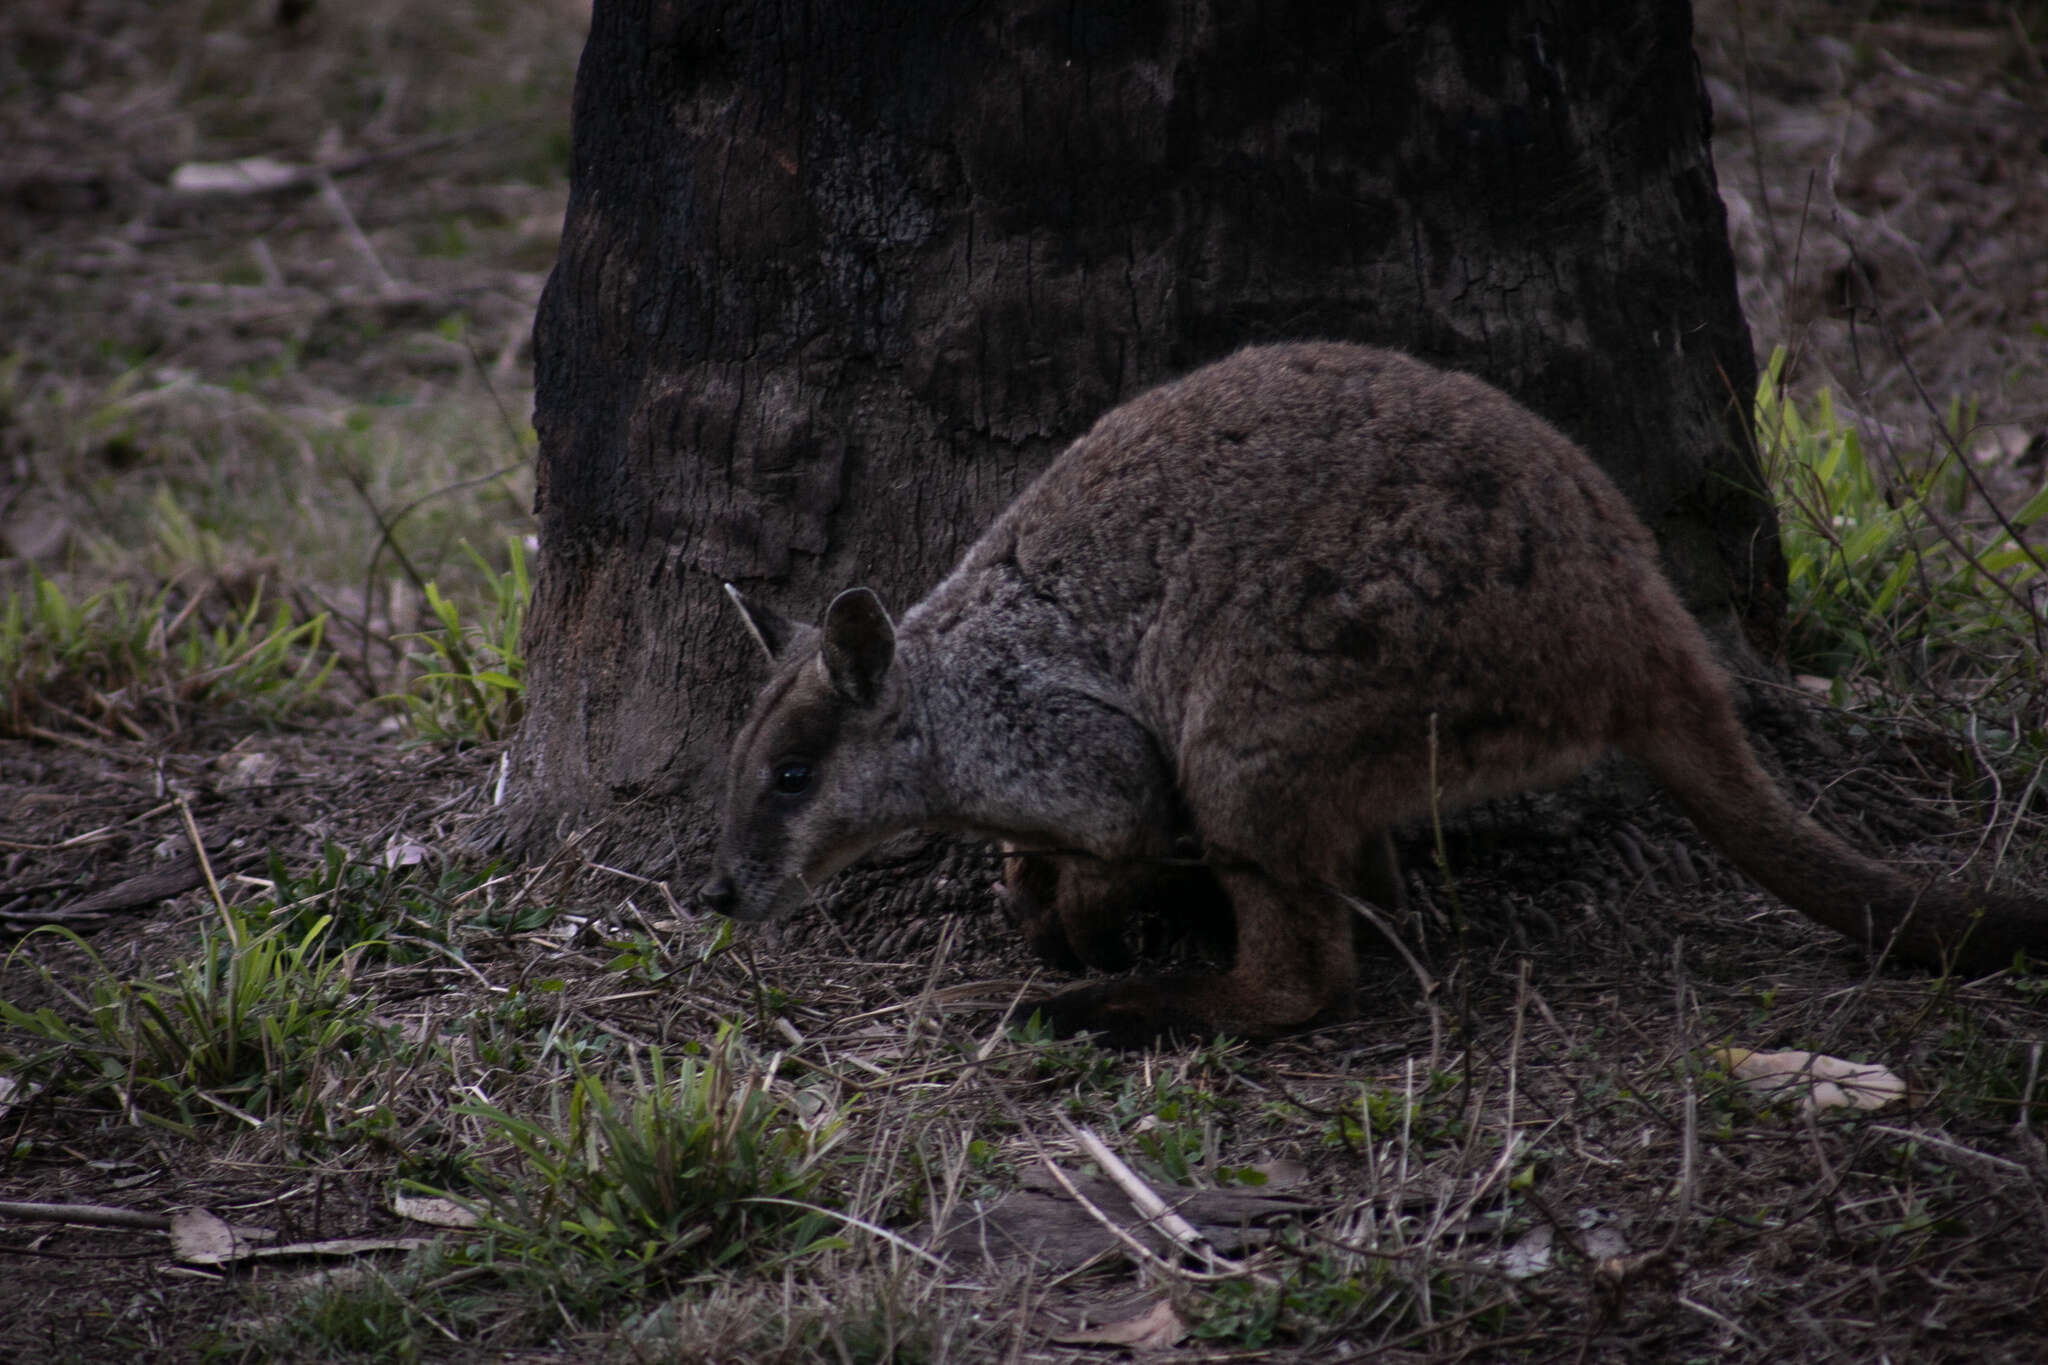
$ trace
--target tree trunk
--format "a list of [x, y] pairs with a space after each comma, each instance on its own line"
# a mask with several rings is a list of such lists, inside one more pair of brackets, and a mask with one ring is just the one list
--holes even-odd
[[1644, 512], [1697, 611], [1776, 649], [1784, 568], [1746, 433], [1755, 372], [1707, 148], [1707, 115], [1683, 0], [1591, 7], [1521, 1], [1483, 6], [840, 0], [830, 3], [597, 0], [576, 87], [572, 191], [560, 253], [536, 323], [541, 551], [529, 628], [527, 720], [513, 756], [509, 836], [527, 849], [589, 822], [610, 831], [597, 845], [648, 868], [685, 862], [700, 843], [727, 739], [758, 681], [753, 649], [718, 590], [729, 579], [794, 614], [813, 614], [839, 587], [866, 582], [898, 610], [921, 595], [1023, 483], [1104, 410], [1156, 382], [1253, 341], [1317, 337], [1385, 343], [1489, 378], [1586, 445]]

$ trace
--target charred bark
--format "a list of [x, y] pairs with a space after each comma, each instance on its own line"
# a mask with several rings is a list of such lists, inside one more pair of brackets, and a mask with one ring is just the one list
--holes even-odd
[[1320, 337], [1387, 343], [1487, 377], [1586, 444], [1644, 512], [1697, 611], [1776, 648], [1783, 563], [1745, 431], [1755, 372], [1707, 149], [1707, 115], [1683, 0], [1616, 6], [1075, 3], [842, 0], [832, 3], [597, 0], [577, 84], [571, 197], [560, 252], [537, 319], [540, 557], [528, 634], [528, 715], [514, 754], [509, 836], [529, 846], [570, 826], [606, 820], [614, 854], [662, 867], [695, 845], [726, 741], [757, 680], [752, 649], [718, 590], [729, 579], [796, 613], [814, 612], [838, 587], [866, 582], [898, 609], [924, 592], [1021, 484], [1102, 411], [1159, 380], [1257, 340]]

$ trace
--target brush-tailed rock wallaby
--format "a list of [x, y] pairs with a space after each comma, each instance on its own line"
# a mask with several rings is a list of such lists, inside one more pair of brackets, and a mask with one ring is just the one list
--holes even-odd
[[732, 748], [721, 840], [703, 902], [742, 920], [776, 917], [880, 840], [913, 828], [962, 830], [1087, 859], [1012, 858], [1009, 882], [1041, 952], [1085, 964], [1123, 963], [1121, 904], [1158, 896], [1174, 856], [1197, 845], [1235, 920], [1235, 962], [1224, 973], [1118, 978], [1070, 989], [1043, 1003], [1054, 1026], [1129, 1046], [1171, 1031], [1266, 1037], [1350, 1012], [1356, 975], [1344, 891], [1368, 881], [1388, 828], [1428, 815], [1432, 768], [1443, 808], [1565, 780], [1614, 747], [1648, 766], [1714, 846], [1790, 906], [1867, 946], [1932, 966], [1997, 969], [2018, 949], [2048, 952], [2048, 900], [1941, 880], [1925, 885], [1851, 849], [1793, 807], [1757, 763], [1736, 717], [1723, 668], [1659, 569], [1652, 539], [1614, 485], [1573, 442], [1484, 382], [1389, 352], [1338, 343], [1250, 348], [1110, 411], [1017, 498], [928, 597], [894, 623], [872, 591], [853, 587], [833, 599], [820, 626], [797, 625], [733, 594], [775, 670]]

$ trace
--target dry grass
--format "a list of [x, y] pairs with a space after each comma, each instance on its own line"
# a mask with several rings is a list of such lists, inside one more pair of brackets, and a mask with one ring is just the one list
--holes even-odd
[[[1, 19], [6, 83], [18, 96], [0, 105], [0, 287], [22, 319], [0, 378], [0, 453], [16, 474], [0, 497], [0, 574], [17, 587], [30, 560], [78, 597], [124, 581], [141, 594], [214, 582], [240, 601], [259, 583], [307, 617], [327, 611], [348, 679], [366, 696], [389, 690], [402, 670], [391, 637], [417, 627], [427, 580], [464, 596], [478, 585], [463, 542], [501, 559], [504, 538], [527, 530], [531, 314], [558, 229], [566, 169], [565, 94], [580, 32], [569, 6], [320, 5], [294, 27], [277, 23], [275, 5], [186, 2], [163, 5], [86, 4], [64, 13], [23, 6]], [[325, 187], [246, 195], [180, 193], [176, 168], [249, 156], [329, 169]]]
[[[1876, 970], [1748, 889], [1624, 777], [1479, 813], [1450, 832], [1450, 872], [1413, 877], [1415, 962], [1369, 960], [1360, 1021], [1258, 1049], [1219, 1045], [1123, 1057], [1045, 1038], [1012, 1009], [1034, 972], [985, 893], [992, 860], [960, 849], [912, 904], [858, 870], [778, 934], [742, 938], [678, 910], [670, 889], [588, 863], [572, 836], [544, 868], [486, 868], [461, 851], [494, 792], [494, 745], [400, 747], [360, 703], [399, 684], [432, 580], [469, 622], [492, 615], [503, 536], [524, 534], [528, 325], [563, 201], [563, 107], [581, 19], [565, 5], [316, 5], [292, 27], [274, 3], [89, 4], [0, 15], [0, 287], [28, 318], [0, 378], [0, 580], [19, 587], [33, 562], [76, 600], [111, 585], [216, 612], [263, 588], [340, 643], [330, 718], [298, 732], [198, 697], [112, 719], [76, 692], [34, 742], [0, 737], [0, 926], [64, 922], [91, 945], [36, 934], [0, 965], [0, 1076], [40, 1089], [0, 1095], [0, 1199], [212, 1210], [289, 1242], [413, 1233], [430, 1249], [215, 1268], [178, 1264], [158, 1235], [0, 1219], [0, 1356], [267, 1359], [1082, 1360], [1105, 1352], [1075, 1337], [1159, 1307], [1190, 1360], [2038, 1360], [2047, 1349], [2048, 1156], [2038, 1135], [2048, 1005], [2030, 973], [1965, 982]], [[1794, 394], [1833, 385], [1883, 458], [1934, 449], [1948, 392], [1978, 399], [1978, 422], [1952, 432], [1985, 487], [1932, 509], [1966, 530], [2031, 493], [2044, 411], [2033, 256], [2013, 249], [2039, 170], [2000, 151], [2038, 115], [2011, 113], [2013, 50], [1963, 72], [1919, 66], [1927, 45], [1811, 7], [1737, 31], [1708, 6], [1706, 63], [1745, 112], [1724, 118], [1723, 178], [1779, 236], [1742, 239], [1752, 320], [1795, 350]], [[1930, 661], [1911, 619], [1871, 621], [1835, 579], [1828, 649], [1854, 633], [1836, 739], [1789, 730], [1787, 781], [1858, 842], [1947, 867], [1973, 856], [2038, 884], [2048, 846], [2023, 664], [1993, 714], [1967, 649]], [[1111, 1214], [1083, 1128], [1164, 1196], [1276, 1194], [1299, 1207], [1250, 1241], [1189, 1205], [1197, 1242], [1114, 1243], [1044, 1163]], [[1890, 1065], [1913, 1085], [1906, 1103], [1869, 1115], [1768, 1105], [1716, 1069], [1725, 1046], [1805, 1049]], [[197, 200], [168, 188], [176, 165], [257, 155], [328, 168], [334, 189]], [[1828, 230], [1846, 263], [1909, 242], [1857, 313], [1809, 287]], [[216, 1021], [243, 999], [247, 1052], [221, 1071], [147, 1009]], [[1876, 127], [1826, 182], [1840, 209], [1797, 215], [1820, 128], [1856, 128]], [[500, 1225], [451, 1233], [404, 1221], [394, 1199], [433, 1188], [474, 1202]], [[1036, 1268], [1002, 1242], [1029, 1194], [1059, 1246], [1110, 1245]], [[722, 1077], [693, 1091], [673, 1081], [684, 1057]], [[983, 1239], [936, 1235], [980, 1209]], [[714, 1154], [719, 1180], [675, 1179]], [[1918, 521], [1903, 540], [1942, 554]]]
[[[1087, 1313], [1121, 1319], [1132, 1301], [1169, 1303], [1196, 1345], [1326, 1360], [1361, 1351], [1420, 1361], [1516, 1351], [1547, 1359], [2026, 1358], [2039, 1349], [2042, 1152], [2032, 1128], [2044, 1011], [2032, 982], [1860, 978], [1851, 955], [1712, 872], [1696, 889], [1592, 898], [1565, 884], [1535, 894], [1524, 948], [1486, 922], [1470, 938], [1504, 945], [1463, 956], [1423, 943], [1431, 992], [1392, 959], [1370, 965], [1373, 1005], [1361, 1022], [1255, 1050], [1215, 1046], [1123, 1059], [1000, 1020], [1018, 982], [986, 973], [1021, 964], [994, 914], [955, 920], [928, 962], [851, 957], [823, 925], [776, 950], [726, 946], [716, 923], [674, 919], [654, 893], [586, 867], [565, 881], [519, 876], [440, 892], [414, 872], [410, 935], [442, 951], [358, 966], [351, 986], [386, 1038], [279, 1126], [221, 1120], [182, 1146], [181, 1172], [146, 1201], [199, 1202], [301, 1239], [390, 1230], [389, 1197], [400, 1188], [519, 1191], [538, 1205], [555, 1186], [494, 1114], [557, 1125], [578, 1078], [610, 1074], [625, 1097], [657, 1095], [648, 1058], [730, 1030], [730, 1093], [768, 1095], [787, 1121], [832, 1134], [804, 1203], [829, 1211], [796, 1236], [691, 1244], [688, 1261], [648, 1263], [587, 1237], [588, 1215], [540, 1217], [491, 1242], [470, 1234], [356, 1277], [277, 1280], [209, 1328], [216, 1345], [256, 1358], [375, 1359], [405, 1343], [433, 1358], [517, 1349], [566, 1360], [640, 1350], [691, 1359], [1077, 1359], [1088, 1350], [1058, 1342]], [[1227, 1257], [1118, 1258], [1059, 1275], [968, 1251], [931, 1263], [928, 1227], [1001, 1199], [1048, 1159], [1078, 1176], [1089, 1163], [1066, 1122], [1089, 1125], [1157, 1192], [1236, 1187], [1270, 1173], [1307, 1211], [1267, 1241]], [[1914, 1083], [1908, 1105], [1875, 1115], [1806, 1114], [1745, 1097], [1710, 1061], [1727, 1042], [1884, 1059]], [[24, 1115], [16, 1180], [67, 1146], [120, 1170], [157, 1165], [148, 1128], [104, 1126], [110, 1103], [56, 1077]], [[1480, 863], [1461, 880], [1466, 903], [1494, 907], [1529, 885]], [[606, 1148], [606, 1180], [665, 1169]], [[73, 1231], [55, 1245], [87, 1253], [95, 1236]], [[1425, 920], [1443, 888], [1419, 880]], [[1617, 844], [1597, 863], [1626, 877]], [[568, 901], [576, 919], [533, 914]]]

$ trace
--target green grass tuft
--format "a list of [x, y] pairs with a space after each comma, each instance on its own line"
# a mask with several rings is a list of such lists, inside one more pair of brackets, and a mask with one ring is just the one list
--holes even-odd
[[242, 608], [229, 607], [208, 623], [209, 587], [182, 597], [170, 586], [146, 600], [122, 585], [74, 599], [57, 582], [34, 571], [26, 588], [8, 591], [0, 605], [0, 735], [23, 736], [48, 727], [85, 728], [111, 739], [117, 729], [139, 739], [144, 723], [176, 722], [191, 708], [221, 708], [272, 721], [313, 704], [321, 695], [335, 660], [324, 644], [325, 615], [298, 620], [287, 602], [266, 612], [260, 585]]
[[35, 964], [45, 987], [69, 1005], [68, 1011], [44, 1005], [31, 1009], [0, 998], [0, 1066], [29, 1084], [62, 1087], [81, 1098], [119, 1109], [132, 1121], [154, 1121], [188, 1133], [201, 1121], [227, 1115], [256, 1125], [302, 1107], [308, 1085], [327, 1066], [348, 1064], [371, 1030], [362, 1000], [349, 990], [357, 954], [330, 944], [331, 919], [323, 916], [303, 930], [283, 923], [260, 929], [254, 916], [224, 908], [219, 924], [203, 927], [196, 954], [159, 975], [127, 978], [110, 970], [74, 933], [52, 929], [84, 952], [95, 971], [76, 991], [41, 964]]
[[466, 543], [463, 547], [477, 568], [485, 593], [481, 620], [464, 621], [457, 605], [433, 583], [426, 584], [423, 597], [437, 627], [409, 638], [423, 648], [410, 657], [420, 669], [404, 693], [394, 695], [415, 734], [431, 743], [493, 740], [508, 736], [523, 716], [523, 657], [518, 646], [531, 591], [521, 541], [507, 537], [507, 568], [500, 572]]
[[[1918, 708], [1920, 698], [1934, 700], [1921, 714], [1940, 727], [1971, 730], [1979, 743], [2040, 756], [2048, 747], [2048, 568], [2025, 534], [2048, 518], [2048, 487], [2003, 519], [1984, 514], [1962, 462], [1959, 439], [1917, 461], [1878, 460], [1853, 426], [1840, 419], [1825, 389], [1804, 405], [1782, 393], [1783, 349], [1773, 356], [1759, 382], [1755, 419], [1767, 476], [1777, 496], [1788, 568], [1790, 651], [1795, 669], [1829, 678], [1839, 706], [1881, 698], [1895, 714]], [[1953, 405], [1948, 425], [1958, 436], [1970, 426], [1969, 413]]]
[[478, 1205], [496, 1242], [485, 1256], [505, 1269], [525, 1268], [551, 1281], [572, 1279], [587, 1310], [636, 1296], [710, 1270], [753, 1267], [837, 1243], [838, 1221], [809, 1203], [821, 1193], [842, 1129], [842, 1116], [822, 1103], [807, 1115], [777, 1095], [728, 1026], [707, 1046], [689, 1045], [678, 1058], [652, 1048], [643, 1067], [633, 1063], [621, 1097], [596, 1076], [579, 1070], [549, 1122], [481, 1102], [459, 1107], [456, 1114], [477, 1121], [487, 1139], [509, 1146], [514, 1160], [501, 1176], [480, 1174]]

